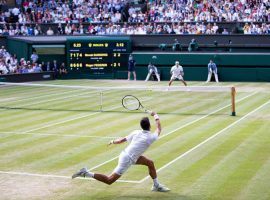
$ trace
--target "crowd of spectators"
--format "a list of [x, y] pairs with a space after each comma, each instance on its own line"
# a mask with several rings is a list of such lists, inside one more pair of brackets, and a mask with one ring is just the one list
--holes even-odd
[[27, 61], [23, 58], [19, 60], [18, 60], [16, 55], [12, 55], [6, 50], [4, 46], [2, 46], [0, 50], [0, 74], [4, 74], [23, 73], [31, 73], [40, 72], [42, 71], [41, 67], [42, 66], [37, 63], [37, 58], [35, 58], [31, 56], [31, 61]]
[[55, 59], [53, 62], [39, 62], [39, 57], [35, 51], [31, 54], [30, 60], [25, 60], [25, 58], [20, 58], [22, 59], [18, 60], [16, 55], [12, 55], [6, 50], [4, 46], [2, 46], [0, 50], [0, 75], [2, 74], [6, 75], [7, 74], [18, 74], [33, 73], [37, 73], [45, 71], [54, 71], [55, 75], [62, 74], [66, 74], [67, 70], [65, 66], [65, 63], [62, 63], [60, 66]]
[[[270, 1], [268, 0], [170, 0], [150, 0], [145, 2], [146, 10], [141, 6], [130, 4], [130, 1], [120, 0], [83, 0], [63, 1], [48, 0], [44, 1], [38, 0], [29, 1], [25, 0], [20, 7], [15, 7], [0, 13], [0, 23], [3, 24], [0, 30], [0, 34], [5, 35], [52, 35], [63, 34], [68, 35], [91, 34], [128, 34], [126, 35], [136, 34], [229, 34], [233, 31], [223, 27], [218, 27], [218, 22], [248, 22], [243, 28], [244, 34], [269, 34], [270, 30]], [[42, 29], [40, 24], [49, 24], [47, 23], [58, 24], [58, 28], [47, 26], [46, 30]]]
[[[115, 24], [111, 23], [107, 24], [90, 24], [86, 25], [80, 24], [61, 24], [60, 22], [58, 26], [53, 28], [49, 26], [47, 30], [43, 31], [40, 25], [20, 25], [18, 22], [14, 25], [4, 25], [2, 29], [0, 27], [0, 34], [7, 36], [19, 36], [21, 35], [26, 36], [49, 35], [47, 36], [58, 35], [100, 35], [131, 35], [160, 34], [229, 34], [236, 33], [235, 30], [220, 27], [217, 23], [154, 23], [146, 23], [130, 24], [126, 23], [120, 24]], [[237, 32], [245, 34], [270, 34], [270, 24], [264, 23], [252, 23], [247, 23], [242, 27], [238, 27]]]
[[191, 21], [200, 22], [202, 21], [211, 22], [270, 22], [270, 4], [269, 0], [204, 0], [174, 0], [176, 1], [168, 0], [157, 1], [152, 1], [150, 4], [150, 8], [147, 17], [149, 21], [161, 22], [165, 22], [169, 21], [176, 22], [180, 21], [183, 22], [193, 22]]

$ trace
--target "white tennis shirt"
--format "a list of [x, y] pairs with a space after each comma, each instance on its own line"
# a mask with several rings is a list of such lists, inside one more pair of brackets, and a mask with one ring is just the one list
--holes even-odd
[[171, 69], [171, 71], [172, 75], [178, 77], [176, 76], [182, 75], [183, 71], [183, 69], [181, 65], [178, 66], [178, 68], [175, 64]]
[[141, 130], [138, 130], [134, 131], [126, 137], [127, 141], [128, 142], [130, 143], [126, 148], [124, 151], [135, 163], [139, 157], [145, 152], [152, 143], [158, 139], [158, 133], [152, 133], [149, 131]]

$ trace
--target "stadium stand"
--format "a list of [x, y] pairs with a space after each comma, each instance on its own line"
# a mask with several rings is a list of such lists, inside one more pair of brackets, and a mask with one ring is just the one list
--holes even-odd
[[101, 1], [96, 0], [88, 1], [84, 0], [62, 1], [24, 1], [20, 6], [7, 8], [2, 6], [0, 16], [0, 34], [9, 36], [18, 35], [77, 35], [89, 34], [108, 35], [159, 34], [228, 34], [233, 33], [256, 34], [270, 34], [270, 3], [266, 0], [240, 0], [234, 1], [224, 0], [199, 1], [191, 0], [179, 0], [173, 1], [169, 0], [159, 1], [158, 0], [146, 2], [134, 3], [134, 1], [113, 0], [111, 1], [107, 0]]

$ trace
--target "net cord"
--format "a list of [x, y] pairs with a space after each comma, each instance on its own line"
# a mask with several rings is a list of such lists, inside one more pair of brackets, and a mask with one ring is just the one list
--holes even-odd
[[148, 86], [120, 87], [97, 87], [85, 86], [63, 85], [43, 84], [23, 83], [0, 82], [0, 85], [7, 86], [18, 86], [47, 87], [61, 88], [82, 89], [88, 89], [100, 91], [113, 90], [128, 90], [155, 91], [162, 91], [166, 92], [170, 91], [174, 91], [201, 92], [219, 92], [226, 91], [230, 92], [233, 86], [173, 86], [169, 87], [169, 91], [167, 86]]

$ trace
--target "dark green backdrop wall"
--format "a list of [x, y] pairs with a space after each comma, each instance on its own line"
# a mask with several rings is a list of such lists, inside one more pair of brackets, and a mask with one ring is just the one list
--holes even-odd
[[[185, 74], [185, 79], [188, 80], [205, 81], [207, 77], [207, 65], [211, 59], [217, 64], [219, 77], [221, 81], [270, 81], [270, 53], [222, 53], [218, 52], [214, 53], [169, 53], [163, 52], [159, 53], [135, 52], [133, 54], [136, 61], [137, 65], [136, 71], [139, 79], [144, 80], [147, 74], [147, 66], [149, 62], [154, 63], [158, 68], [160, 72], [162, 80], [169, 80], [170, 76], [170, 68], [174, 65], [175, 61], [180, 61], [180, 64], [183, 66]], [[120, 75], [124, 76], [124, 74], [119, 72]]]

